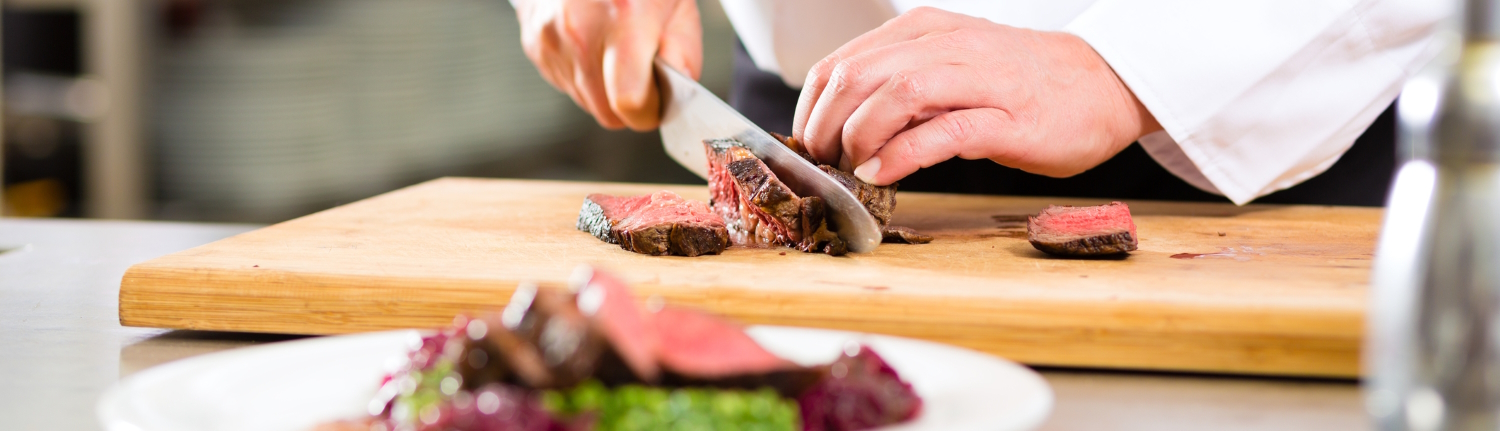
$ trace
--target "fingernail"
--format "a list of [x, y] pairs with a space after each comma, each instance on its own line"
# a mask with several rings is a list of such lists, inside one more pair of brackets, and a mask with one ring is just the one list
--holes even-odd
[[875, 175], [879, 172], [881, 165], [881, 161], [879, 157], [872, 157], [864, 163], [856, 168], [853, 173], [859, 179], [867, 183], [875, 183]]

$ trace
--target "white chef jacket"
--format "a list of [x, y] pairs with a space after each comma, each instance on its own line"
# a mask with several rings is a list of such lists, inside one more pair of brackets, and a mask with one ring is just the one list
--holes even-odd
[[1329, 169], [1397, 95], [1402, 83], [1442, 49], [1436, 33], [1457, 5], [1446, 0], [1266, 0], [1244, 1], [1182, 0], [720, 0], [756, 67], [782, 76], [789, 85], [800, 88], [810, 67], [841, 45], [902, 12], [925, 5], [1018, 27], [1069, 32], [1082, 38], [1098, 52], [1165, 129], [1141, 138], [1140, 143], [1159, 164], [1190, 184], [1241, 204], [1299, 183]]

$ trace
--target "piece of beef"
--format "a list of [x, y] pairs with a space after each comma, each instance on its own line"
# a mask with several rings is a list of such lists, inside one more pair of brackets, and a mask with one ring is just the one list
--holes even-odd
[[902, 226], [893, 226], [887, 225], [882, 228], [882, 242], [889, 243], [922, 244], [928, 243], [932, 241], [934, 237], [917, 232], [913, 229]]
[[710, 378], [697, 377], [668, 371], [664, 372], [662, 384], [669, 387], [708, 387], [725, 389], [754, 390], [769, 388], [788, 399], [796, 399], [827, 377], [827, 366], [802, 367], [798, 366], [759, 373], [728, 375]]
[[887, 186], [877, 186], [864, 182], [851, 174], [829, 165], [817, 162], [797, 139], [773, 132], [770, 134], [804, 159], [829, 175], [844, 188], [849, 189], [882, 227], [888, 224], [894, 211], [896, 200], [897, 182]]
[[1035, 217], [1028, 217], [1027, 228], [1029, 241], [1037, 249], [1050, 254], [1061, 256], [1098, 256], [1125, 253], [1137, 249], [1138, 236], [1127, 205], [1119, 201], [1105, 205], [1086, 207], [1050, 206]]
[[896, 196], [897, 184], [894, 183], [888, 186], [877, 186], [864, 182], [853, 175], [828, 165], [817, 165], [820, 169], [829, 175], [839, 184], [852, 192], [855, 196], [876, 220], [879, 225], [884, 226], [888, 224], [893, 214], [896, 203]]
[[[833, 255], [847, 254], [847, 244], [833, 232], [825, 205], [819, 197], [799, 197], [776, 178], [767, 166], [736, 140], [728, 139], [712, 139], [705, 141], [709, 162], [710, 207], [726, 219], [733, 242], [743, 244], [772, 244], [789, 246], [808, 252], [821, 252]], [[932, 238], [905, 227], [887, 228], [895, 207], [896, 185], [876, 186], [863, 182], [852, 175], [828, 165], [817, 166], [842, 186], [851, 191], [882, 228], [882, 241], [915, 244], [930, 242]], [[773, 135], [809, 162], [816, 164], [795, 139], [779, 135]]]
[[902, 380], [893, 368], [869, 348], [861, 346], [856, 353], [843, 355], [826, 368], [828, 375], [798, 397], [804, 431], [849, 431], [869, 429], [902, 422], [915, 417], [921, 411], [922, 401], [910, 384]]
[[649, 195], [622, 197], [600, 194], [592, 194], [586, 197], [577, 220], [577, 228], [609, 243], [618, 244], [624, 249], [642, 254], [695, 256], [720, 253], [730, 245], [729, 235], [723, 220], [702, 203], [685, 199], [669, 191], [660, 191]]
[[734, 242], [742, 244], [766, 244], [789, 245], [801, 239], [801, 199], [774, 175], [763, 163], [737, 141], [726, 139], [705, 140], [708, 155], [709, 173], [710, 208], [724, 219]]
[[630, 374], [629, 368], [608, 342], [607, 336], [598, 329], [598, 325], [577, 307], [575, 296], [560, 289], [522, 285], [517, 290], [501, 317], [506, 327], [540, 354], [550, 378], [548, 385], [534, 388], [566, 388], [590, 378], [597, 378], [614, 382], [632, 382], [640, 380]]
[[827, 216], [827, 208], [820, 197], [813, 196], [802, 198], [802, 224], [801, 228], [804, 233], [804, 238], [795, 247], [804, 252], [819, 252], [834, 256], [840, 256], [846, 254], [848, 250], [846, 242], [840, 238], [831, 229], [832, 220]]
[[670, 386], [706, 386], [747, 389], [771, 387], [793, 397], [819, 380], [820, 374], [816, 370], [799, 366], [767, 351], [745, 333], [742, 327], [712, 314], [662, 304], [654, 310], [643, 310], [635, 301], [623, 282], [602, 271], [587, 269], [575, 274], [576, 302], [581, 312], [593, 320], [595, 327], [641, 381], [656, 382], [659, 374], [662, 384]]
[[551, 373], [540, 354], [532, 343], [522, 339], [503, 325], [501, 315], [497, 313], [483, 316], [468, 321], [463, 324], [464, 353], [457, 361], [456, 368], [466, 389], [473, 390], [487, 384], [506, 383], [521, 385], [525, 387], [540, 388], [553, 386]]
[[664, 371], [663, 384], [671, 386], [704, 386], [750, 390], [769, 387], [790, 398], [794, 398], [823, 378], [824, 372], [818, 368], [803, 367], [772, 354], [747, 335], [740, 326], [710, 314], [688, 309], [667, 306], [652, 313], [660, 332], [661, 346], [659, 358]]
[[678, 374], [701, 378], [711, 378], [731, 376], [741, 374], [755, 374], [796, 367], [794, 364], [767, 351], [745, 333], [741, 327], [708, 313], [676, 307], [666, 306], [652, 313], [661, 341], [658, 359], [664, 368]]
[[834, 255], [841, 255], [847, 252], [847, 245], [829, 229], [825, 206], [819, 197], [800, 197], [776, 177], [763, 162], [737, 141], [730, 139], [713, 139], [705, 141], [709, 162], [710, 207], [725, 220], [732, 241], [738, 244], [787, 246], [810, 252], [822, 252]]
[[[657, 325], [632, 296], [624, 282], [607, 273], [583, 266], [575, 275], [576, 304], [579, 310], [590, 318], [593, 329], [604, 337], [613, 351], [628, 369], [631, 378], [645, 382], [657, 382], [660, 372], [657, 355], [660, 344]], [[621, 380], [620, 376], [604, 380]]]
[[591, 378], [610, 384], [653, 383], [660, 379], [654, 326], [641, 311], [622, 282], [606, 274], [588, 271], [588, 276], [577, 285], [578, 295], [555, 288], [542, 288], [529, 284], [517, 288], [504, 312], [475, 319], [462, 329], [469, 341], [457, 368], [463, 378], [464, 387], [471, 389], [490, 383], [507, 383], [535, 389], [565, 388]]
[[493, 382], [509, 383], [537, 389], [566, 388], [592, 377], [610, 385], [633, 383], [726, 387], [752, 389], [769, 386], [794, 397], [819, 379], [818, 373], [771, 354], [743, 332], [741, 327], [712, 315], [692, 310], [663, 306], [653, 311], [642, 310], [623, 283], [607, 274], [589, 269], [576, 284], [576, 296], [557, 289], [528, 285], [518, 288], [506, 310], [498, 316], [475, 320], [476, 328], [462, 328], [472, 342], [468, 344], [458, 367], [466, 388], [473, 389]]

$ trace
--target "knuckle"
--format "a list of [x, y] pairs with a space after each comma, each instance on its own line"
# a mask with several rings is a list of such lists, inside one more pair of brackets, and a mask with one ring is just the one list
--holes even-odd
[[845, 151], [853, 155], [858, 155], [866, 157], [873, 154], [878, 151], [880, 147], [885, 142], [875, 142], [875, 138], [864, 132], [864, 126], [860, 124], [851, 123], [846, 125], [841, 136]]
[[826, 81], [840, 61], [837, 54], [832, 54], [817, 62], [809, 71], [807, 82], [815, 84]]
[[891, 79], [891, 90], [893, 98], [899, 103], [903, 105], [909, 105], [917, 101], [926, 100], [926, 93], [929, 91], [922, 78], [915, 76], [908, 72], [895, 72]]
[[857, 87], [864, 78], [867, 73], [867, 67], [856, 61], [842, 61], [834, 69], [829, 82], [829, 86], [832, 90], [834, 94], [845, 94]]
[[893, 151], [896, 159], [911, 161], [920, 161], [924, 158], [920, 157], [930, 145], [922, 141], [921, 137], [907, 140], [904, 145], [894, 145]]
[[938, 123], [940, 133], [939, 137], [950, 142], [961, 142], [967, 139], [976, 128], [973, 120], [969, 115], [956, 114], [943, 116], [943, 120]]

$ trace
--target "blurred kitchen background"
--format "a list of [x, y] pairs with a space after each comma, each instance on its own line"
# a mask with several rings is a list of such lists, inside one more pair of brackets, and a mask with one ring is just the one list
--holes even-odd
[[[277, 222], [441, 176], [468, 176], [677, 183], [700, 182], [664, 155], [656, 133], [608, 132], [543, 81], [521, 50], [514, 11], [506, 0], [3, 0], [3, 36], [3, 188], [0, 193], [4, 216], [145, 219], [251, 222]], [[705, 84], [723, 97], [728, 91], [734, 36], [717, 0], [700, 1], [705, 33]]]

